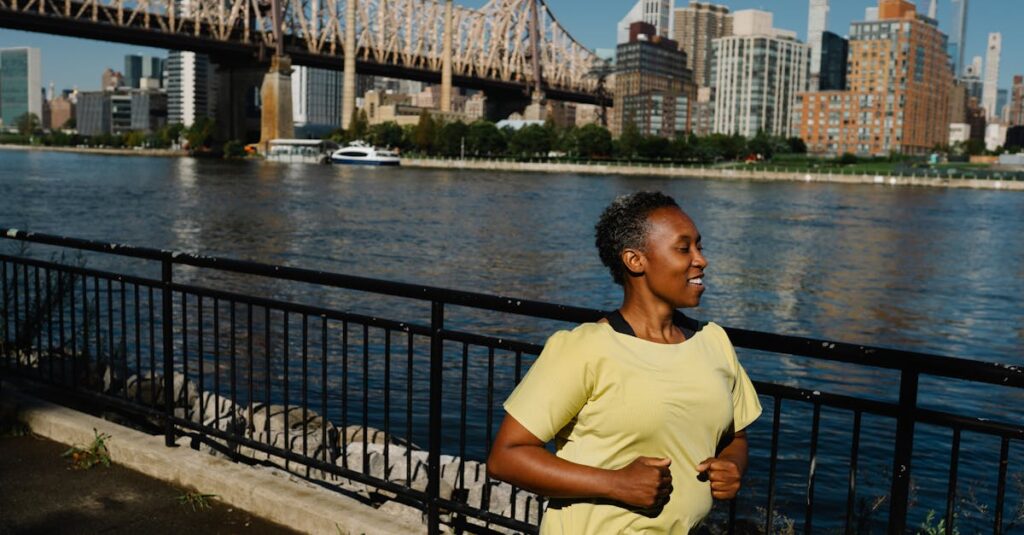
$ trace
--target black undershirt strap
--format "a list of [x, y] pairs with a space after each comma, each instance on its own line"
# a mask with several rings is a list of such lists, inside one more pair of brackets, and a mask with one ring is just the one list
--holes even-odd
[[[678, 311], [674, 311], [673, 316], [673, 322], [683, 333], [687, 340], [691, 338], [704, 327], [705, 322], [701, 322], [688, 317]], [[620, 311], [617, 309], [606, 315], [606, 318], [613, 329], [621, 334], [636, 337], [635, 332], [622, 315]]]

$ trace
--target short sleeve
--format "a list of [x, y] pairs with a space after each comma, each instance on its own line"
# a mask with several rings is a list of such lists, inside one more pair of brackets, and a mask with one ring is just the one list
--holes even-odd
[[585, 354], [581, 354], [580, 344], [571, 342], [576, 335], [568, 331], [559, 331], [550, 337], [541, 353], [520, 383], [505, 402], [504, 407], [507, 413], [543, 442], [548, 442], [577, 415], [589, 398], [592, 387]]
[[721, 338], [729, 365], [733, 372], [734, 376], [732, 389], [733, 415], [734, 430], [739, 431], [744, 429], [754, 422], [762, 414], [762, 408], [755, 389], [745, 370], [738, 360], [734, 347], [723, 329], [716, 325], [721, 332]]

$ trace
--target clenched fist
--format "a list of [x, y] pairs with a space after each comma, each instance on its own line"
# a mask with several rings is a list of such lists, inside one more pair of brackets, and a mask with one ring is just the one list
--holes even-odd
[[733, 461], [720, 458], [709, 458], [696, 466], [697, 471], [702, 474], [707, 472], [707, 479], [710, 483], [712, 497], [719, 500], [729, 500], [735, 498], [741, 486], [741, 474], [738, 465]]
[[611, 498], [628, 505], [644, 509], [649, 509], [664, 504], [672, 491], [672, 477], [669, 468], [671, 460], [666, 458], [638, 457], [628, 465], [613, 472]]

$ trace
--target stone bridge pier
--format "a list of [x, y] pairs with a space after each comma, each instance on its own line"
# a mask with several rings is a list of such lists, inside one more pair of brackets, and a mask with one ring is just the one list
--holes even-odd
[[264, 75], [260, 92], [262, 104], [261, 112], [260, 145], [264, 153], [269, 149], [269, 140], [283, 138], [294, 138], [294, 122], [291, 77], [291, 61], [289, 57], [281, 55], [274, 55], [272, 59], [270, 70]]

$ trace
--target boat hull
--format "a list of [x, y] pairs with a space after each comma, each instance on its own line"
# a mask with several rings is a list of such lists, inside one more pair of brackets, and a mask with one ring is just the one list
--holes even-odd
[[332, 163], [340, 165], [380, 166], [399, 166], [401, 161], [395, 160], [371, 160], [365, 159], [343, 158], [332, 157], [331, 159]]

